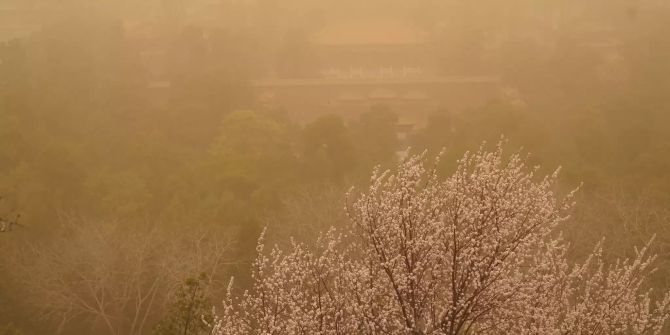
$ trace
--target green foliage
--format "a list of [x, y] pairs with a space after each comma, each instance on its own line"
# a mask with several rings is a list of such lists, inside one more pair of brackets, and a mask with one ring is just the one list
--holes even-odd
[[259, 186], [261, 181], [276, 179], [281, 179], [283, 174], [292, 163], [291, 145], [286, 126], [279, 122], [251, 111], [238, 111], [230, 114], [223, 119], [220, 134], [215, 141], [210, 150], [210, 161], [216, 182], [230, 185], [235, 190], [236, 194], [247, 197]]
[[[155, 80], [142, 55], [143, 46], [136, 43], [136, 36], [108, 14], [97, 12], [92, 16], [74, 15], [66, 20], [56, 21], [30, 38], [0, 45], [0, 191], [15, 192], [17, 206], [30, 209], [25, 221], [46, 231], [59, 213], [75, 211], [95, 218], [120, 219], [129, 222], [143, 221], [148, 217], [160, 217], [169, 223], [199, 217], [193, 213], [184, 213], [173, 207], [166, 208], [165, 203], [178, 203], [189, 195], [193, 184], [212, 184], [194, 177], [204, 172], [196, 167], [207, 158], [207, 149], [221, 132], [220, 123], [226, 113], [247, 103], [250, 99], [245, 76], [249, 67], [241, 65], [251, 48], [244, 43], [230, 44], [236, 35], [218, 31], [207, 40], [197, 30], [185, 28], [178, 38], [161, 41], [165, 54], [161, 61], [167, 78], [158, 78], [171, 83], [173, 88], [160, 91], [147, 87]], [[167, 185], [166, 179], [184, 187], [176, 189]]]
[[10, 323], [4, 326], [0, 326], [0, 335], [20, 335], [24, 334], [20, 329], [15, 327], [12, 323]]
[[327, 115], [316, 120], [306, 125], [302, 132], [301, 146], [302, 148], [302, 157], [304, 161], [304, 172], [306, 176], [316, 179], [323, 179], [341, 182], [343, 177], [352, 173], [357, 164], [355, 154], [355, 148], [350, 131], [346, 126], [341, 117], [334, 115]]
[[153, 335], [198, 335], [207, 334], [211, 328], [202, 321], [212, 322], [211, 305], [209, 298], [208, 293], [207, 275], [203, 273], [196, 277], [188, 278], [179, 286], [171, 303], [168, 308], [167, 315], [153, 330]]
[[395, 153], [399, 148], [399, 142], [397, 136], [398, 115], [383, 105], [373, 105], [369, 111], [361, 114], [356, 122], [352, 124], [353, 135], [360, 160], [363, 168], [367, 170], [372, 166], [379, 164], [386, 166], [391, 166], [395, 161]]

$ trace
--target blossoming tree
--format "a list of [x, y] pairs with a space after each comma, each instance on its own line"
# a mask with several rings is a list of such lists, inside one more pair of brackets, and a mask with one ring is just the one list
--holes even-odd
[[654, 256], [648, 255], [646, 246], [637, 251], [637, 257], [608, 264], [602, 259], [600, 245], [583, 263], [572, 264], [566, 259], [567, 245], [561, 237], [559, 230], [573, 204], [573, 192], [559, 198], [553, 191], [557, 173], [536, 179], [537, 168], [529, 169], [517, 153], [505, 159], [501, 142], [492, 153], [483, 149], [463, 157], [451, 177], [440, 179], [434, 167], [428, 169], [424, 155], [414, 156], [401, 163], [395, 174], [374, 172], [369, 189], [346, 207], [352, 225], [341, 231], [332, 229], [320, 236], [315, 249], [295, 242], [288, 252], [276, 247], [266, 254], [262, 236], [257, 248], [259, 255], [253, 265], [254, 287], [239, 297], [229, 292], [213, 325], [214, 335], [251, 334], [635, 334], [659, 334], [670, 312], [670, 294], [655, 294], [643, 285], [652, 268]]

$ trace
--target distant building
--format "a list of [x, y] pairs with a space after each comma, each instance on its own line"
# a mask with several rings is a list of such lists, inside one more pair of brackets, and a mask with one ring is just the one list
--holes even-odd
[[376, 105], [382, 105], [399, 114], [401, 124], [415, 124], [424, 122], [428, 114], [440, 109], [461, 110], [481, 105], [499, 95], [501, 81], [495, 76], [441, 76], [436, 69], [428, 33], [396, 19], [369, 19], [329, 24], [310, 36], [310, 60], [314, 63], [310, 73], [292, 77], [288, 74], [280, 74], [273, 77], [254, 81], [253, 85], [262, 104], [269, 108], [282, 108], [299, 120], [309, 120], [324, 114], [333, 113], [352, 118]]

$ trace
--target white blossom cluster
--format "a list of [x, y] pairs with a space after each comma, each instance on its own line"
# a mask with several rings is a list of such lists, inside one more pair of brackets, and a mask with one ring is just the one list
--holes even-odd
[[494, 151], [480, 150], [461, 159], [455, 172], [446, 179], [438, 177], [435, 167], [428, 169], [424, 155], [414, 156], [401, 163], [396, 174], [374, 172], [370, 188], [346, 208], [353, 225], [340, 233], [333, 228], [320, 237], [316, 251], [296, 242], [288, 253], [275, 248], [266, 255], [262, 237], [258, 246], [258, 257], [253, 265], [253, 289], [235, 297], [230, 290], [213, 325], [213, 335], [254, 334], [625, 334], [659, 334], [670, 312], [670, 294], [654, 294], [644, 288], [644, 281], [653, 270], [650, 265], [655, 258], [647, 254], [648, 246], [638, 250], [636, 258], [608, 264], [602, 259], [599, 245], [583, 264], [571, 264], [566, 260], [567, 246], [557, 229], [573, 205], [573, 192], [560, 199], [552, 191], [558, 172], [539, 180], [517, 153], [506, 159], [500, 142]]

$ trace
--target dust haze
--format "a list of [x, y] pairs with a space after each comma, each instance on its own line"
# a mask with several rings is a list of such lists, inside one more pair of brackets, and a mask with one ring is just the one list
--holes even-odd
[[320, 248], [316, 238], [331, 227], [350, 227], [352, 202], [370, 188], [372, 171], [396, 171], [399, 163], [424, 152], [426, 159], [441, 155], [433, 171], [445, 179], [459, 169], [459, 159], [466, 153], [503, 147], [507, 155], [520, 152], [529, 168], [538, 165], [537, 178], [562, 168], [552, 191], [563, 196], [579, 186], [575, 206], [560, 230], [569, 243], [568, 262], [583, 262], [602, 238], [604, 263], [635, 255], [635, 247], [651, 243], [657, 269], [641, 287], [661, 293], [670, 289], [670, 4], [663, 0], [507, 0], [60, 0], [0, 0], [0, 335], [63, 334], [211, 334], [212, 306], [219, 306], [232, 277], [238, 290], [256, 288], [252, 270], [262, 230], [266, 245], [290, 248], [293, 240]]

